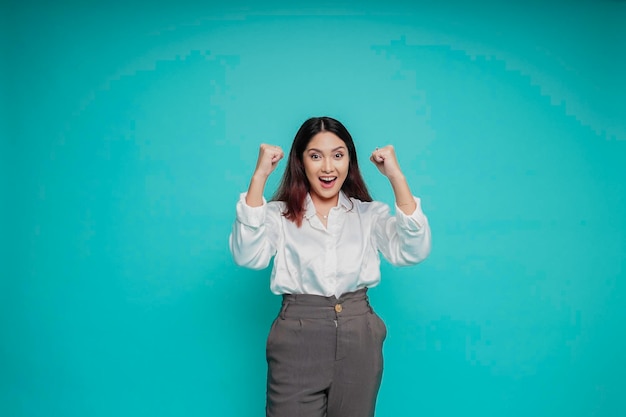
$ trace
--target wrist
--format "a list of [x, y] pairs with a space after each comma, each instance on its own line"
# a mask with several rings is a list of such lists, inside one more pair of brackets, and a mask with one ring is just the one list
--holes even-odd
[[395, 184], [406, 183], [406, 179], [402, 172], [398, 172], [398, 173], [391, 174], [387, 176], [388, 180], [393, 184]]
[[251, 180], [254, 182], [256, 182], [265, 183], [269, 177], [269, 174], [264, 173], [257, 171], [255, 171], [252, 176]]

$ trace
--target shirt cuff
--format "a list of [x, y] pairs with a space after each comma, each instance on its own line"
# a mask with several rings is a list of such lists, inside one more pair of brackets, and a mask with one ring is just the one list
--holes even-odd
[[412, 214], [408, 215], [403, 212], [396, 203], [395, 207], [397, 222], [398, 226], [402, 229], [407, 230], [418, 232], [427, 225], [427, 219], [421, 208], [421, 200], [417, 197], [413, 197], [416, 204], [416, 209]]
[[265, 221], [267, 205], [265, 198], [263, 198], [263, 205], [256, 207], [249, 206], [246, 202], [246, 198], [247, 192], [241, 193], [236, 206], [236, 216], [238, 221], [243, 224], [250, 227], [257, 228], [261, 226]]

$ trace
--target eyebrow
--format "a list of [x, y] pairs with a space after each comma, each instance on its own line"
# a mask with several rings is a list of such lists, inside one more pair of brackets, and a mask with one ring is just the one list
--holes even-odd
[[[340, 150], [346, 150], [345, 146], [340, 146], [331, 150], [331, 152], [334, 152]], [[318, 152], [323, 153], [322, 151], [316, 148], [311, 148], [306, 150], [307, 152], [314, 151]]]

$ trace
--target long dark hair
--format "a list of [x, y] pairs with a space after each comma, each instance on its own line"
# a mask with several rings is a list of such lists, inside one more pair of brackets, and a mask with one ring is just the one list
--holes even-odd
[[278, 188], [271, 200], [276, 201], [282, 201], [286, 205], [283, 215], [288, 219], [296, 223], [299, 228], [303, 219], [305, 198], [310, 189], [310, 184], [305, 173], [303, 161], [303, 154], [308, 144], [315, 135], [321, 132], [330, 132], [338, 136], [347, 146], [349, 157], [349, 167], [347, 177], [341, 189], [347, 196], [363, 201], [373, 201], [371, 197], [359, 169], [355, 145], [349, 132], [341, 122], [329, 117], [314, 117], [305, 121], [299, 129], [293, 141], [289, 155], [287, 165]]

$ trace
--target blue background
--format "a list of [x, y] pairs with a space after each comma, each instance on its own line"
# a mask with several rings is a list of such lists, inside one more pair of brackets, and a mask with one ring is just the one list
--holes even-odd
[[[375, 146], [394, 144], [414, 193], [420, 196], [433, 230], [433, 254], [421, 265], [405, 269], [383, 265], [383, 282], [369, 293], [390, 331], [385, 347], [386, 368], [376, 416], [626, 416], [626, 255], [626, 105], [626, 3], [622, 1], [438, 2], [275, 2], [215, 4], [182, 0], [171, 4], [140, 2], [4, 2], [1, 10], [0, 188], [0, 408], [2, 416], [262, 416], [265, 398], [265, 338], [280, 301], [268, 290], [269, 271], [249, 271], [233, 265], [227, 243], [237, 197], [247, 186], [261, 141], [288, 148], [299, 125], [312, 115], [330, 115], [344, 122], [355, 138], [365, 178], [375, 198], [393, 204], [390, 186], [366, 158]], [[276, 187], [284, 162], [271, 180], [267, 197]]]

